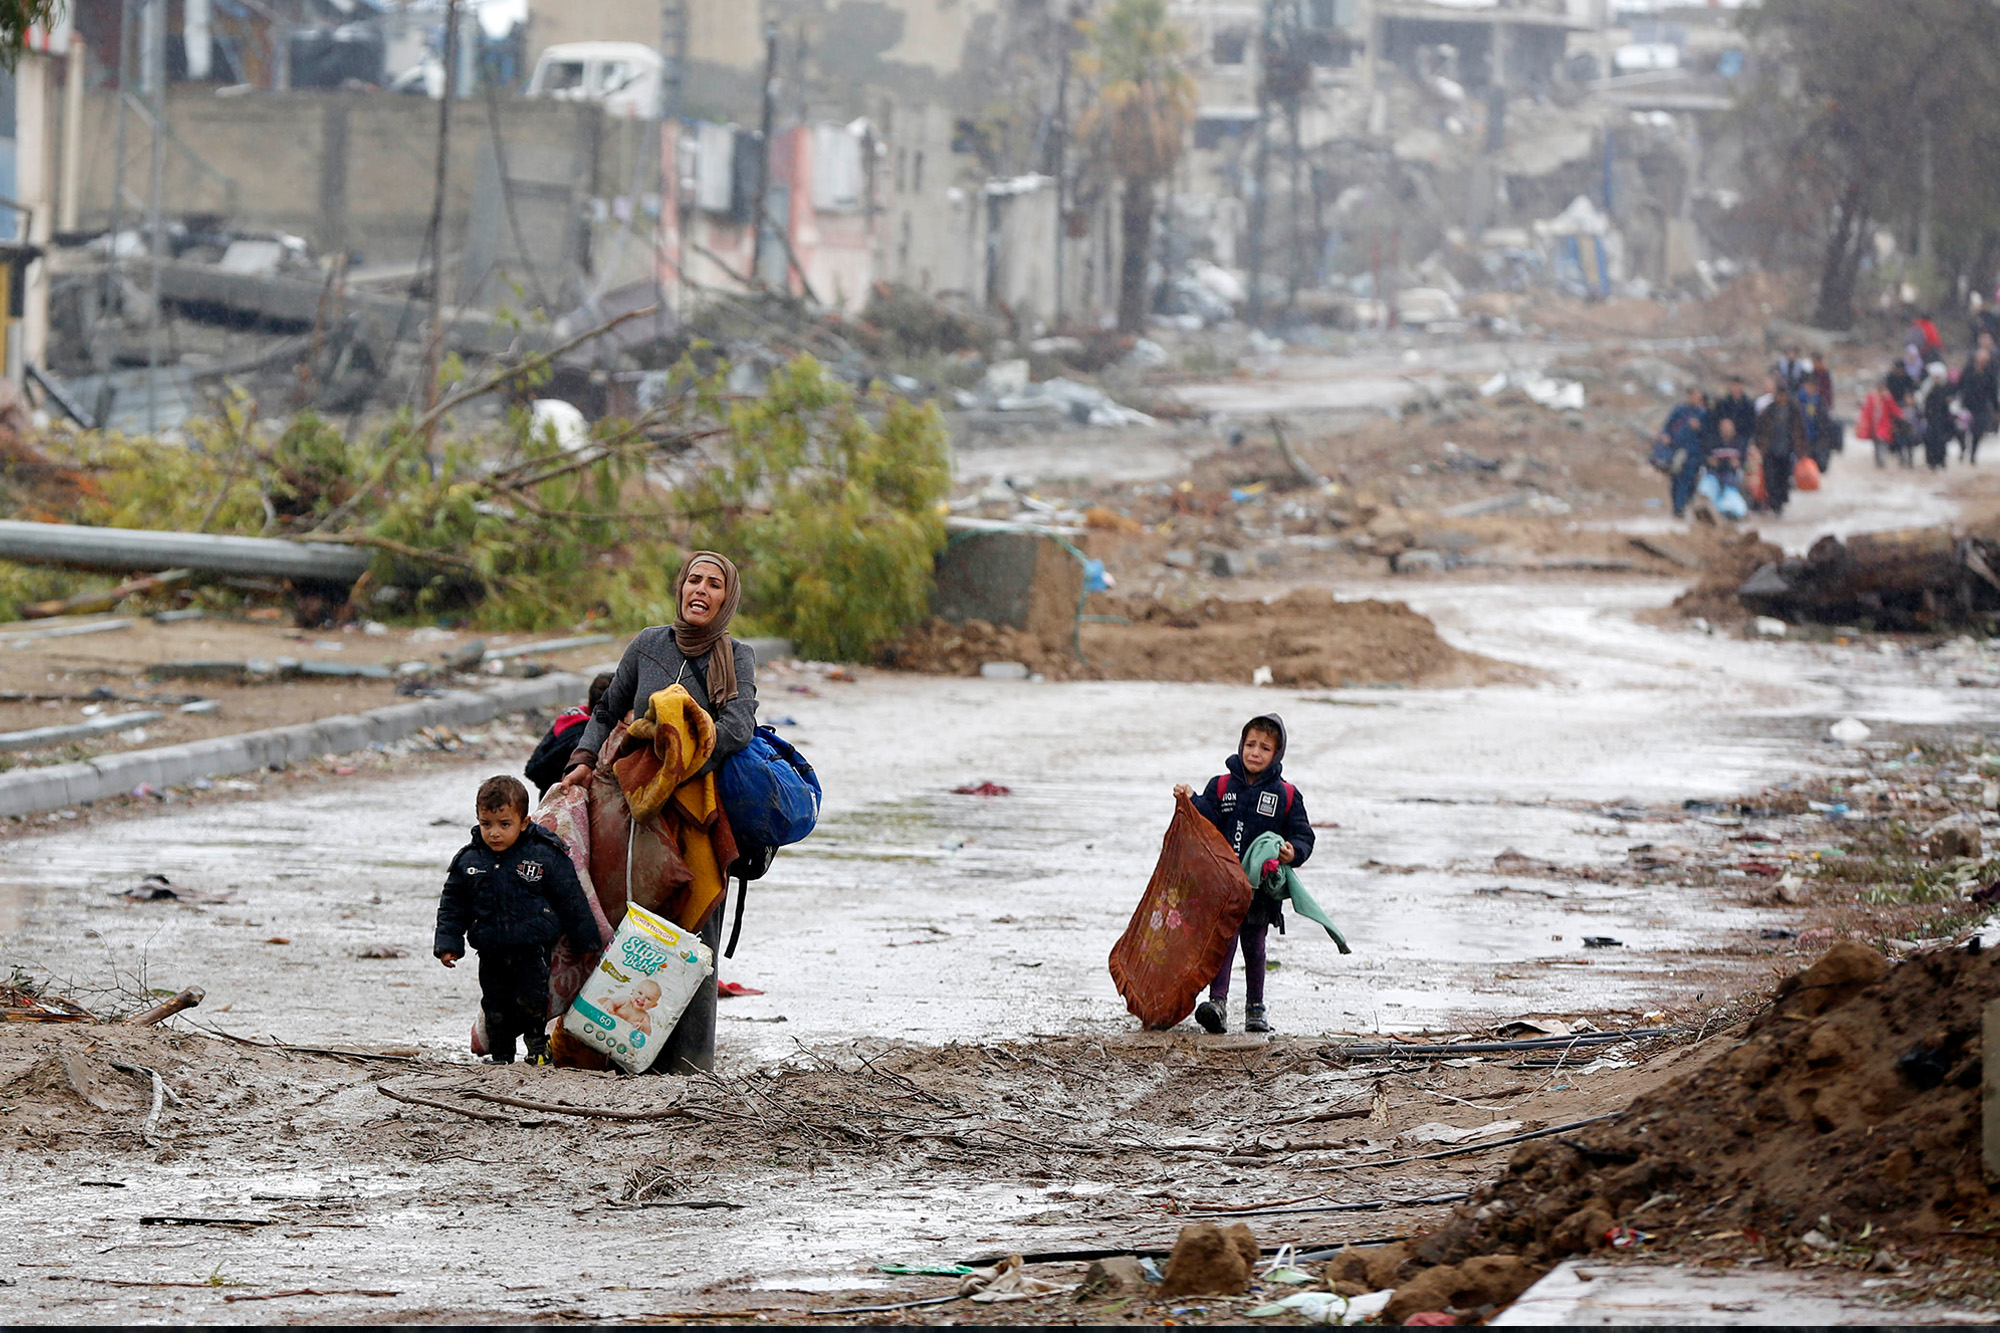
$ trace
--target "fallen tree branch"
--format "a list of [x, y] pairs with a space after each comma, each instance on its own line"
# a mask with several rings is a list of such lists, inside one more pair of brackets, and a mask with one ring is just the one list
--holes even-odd
[[151, 1008], [136, 1014], [124, 1020], [127, 1025], [138, 1026], [148, 1026], [160, 1023], [166, 1019], [185, 1010], [199, 1006], [205, 998], [205, 991], [200, 987], [188, 987], [169, 999]]
[[660, 306], [652, 305], [620, 314], [552, 348], [530, 354], [520, 362], [442, 400], [414, 423], [411, 435], [421, 436], [451, 410], [504, 386], [511, 380], [571, 350], [628, 322], [658, 314]]
[[482, 1101], [539, 1112], [626, 1121], [646, 1121], [681, 1118], [704, 1119], [689, 1108], [677, 1106], [642, 1111], [592, 1107], [580, 1107], [537, 1101], [473, 1089], [462, 1089], [460, 1095]]
[[1448, 1204], [1462, 1201], [1470, 1196], [1465, 1191], [1420, 1198], [1374, 1200], [1356, 1203], [1314, 1205], [1294, 1207], [1272, 1205], [1193, 1211], [1184, 1215], [1193, 1218], [1210, 1218], [1252, 1216], [1272, 1216], [1332, 1212], [1356, 1212]]
[[[374, 1297], [393, 1297], [399, 1295], [399, 1291], [380, 1289], [321, 1289], [303, 1288], [264, 1293], [225, 1295], [223, 1299], [227, 1302], [257, 1301], [312, 1296], [333, 1296], [344, 1295]], [[209, 1285], [205, 1284], [187, 1284], [192, 1285]]]
[[513, 1124], [517, 1123], [513, 1117], [483, 1111], [419, 1096], [393, 1088], [386, 1081], [375, 1084], [379, 1093], [399, 1102], [441, 1110], [492, 1123]]
[[317, 536], [314, 540], [379, 549], [410, 559], [444, 564], [477, 574], [474, 563], [467, 558], [440, 551], [425, 550], [388, 538], [366, 533], [336, 533]]
[[398, 447], [387, 452], [368, 481], [343, 503], [329, 512], [307, 535], [317, 535], [344, 519], [376, 493], [413, 442], [424, 441], [438, 420], [457, 407], [502, 387], [515, 378], [553, 360], [564, 353], [631, 320], [656, 314], [659, 308], [655, 305], [623, 313], [552, 348], [531, 354], [519, 362], [445, 398], [414, 422]]
[[242, 1045], [288, 1053], [304, 1053], [351, 1060], [370, 1060], [412, 1063], [417, 1062], [418, 1056], [290, 1044], [274, 1041], [260, 1041], [227, 1032], [219, 1028], [195, 1025], [193, 1030]]
[[1370, 1162], [1359, 1162], [1310, 1167], [1305, 1169], [1326, 1172], [1387, 1167], [1464, 1155], [1512, 1145], [1577, 1129], [1615, 1119], [1623, 1115], [1625, 1111], [1617, 1111], [1587, 1119], [1520, 1134], [1452, 1148], [1436, 1152]]
[[1328, 480], [1308, 466], [1297, 452], [1290, 442], [1279, 419], [1274, 415], [1269, 422], [1279, 451], [1294, 475], [1302, 485], [1313, 487], [1324, 487]]

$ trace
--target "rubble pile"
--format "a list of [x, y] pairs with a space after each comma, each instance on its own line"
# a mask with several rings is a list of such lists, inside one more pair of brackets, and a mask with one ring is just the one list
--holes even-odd
[[1736, 590], [1742, 603], [1756, 613], [1875, 629], [1929, 629], [1955, 623], [1990, 623], [2000, 609], [2000, 544], [1991, 533], [1960, 534], [1946, 525], [1855, 534], [1844, 541], [1832, 535], [1822, 536], [1800, 557], [1777, 557], [1757, 567]]
[[1089, 613], [1072, 642], [977, 620], [955, 624], [936, 619], [912, 631], [880, 654], [880, 663], [897, 669], [974, 676], [989, 666], [1018, 663], [1027, 673], [1053, 679], [1146, 680], [1336, 688], [1351, 686], [1470, 684], [1524, 678], [1525, 671], [1452, 647], [1439, 636], [1432, 622], [1400, 602], [1337, 599], [1324, 588], [1305, 588], [1270, 602], [1210, 597], [1185, 606], [1142, 599], [1093, 599], [1092, 607], [1116, 608], [1126, 614]]
[[1339, 1256], [1329, 1274], [1340, 1281], [1450, 1296], [1476, 1266], [1505, 1261], [1510, 1273], [1535, 1274], [1566, 1255], [1637, 1246], [1698, 1258], [1753, 1249], [1776, 1259], [1836, 1259], [1896, 1272], [1901, 1249], [1991, 1227], [1997, 1210], [1980, 1161], [1980, 1033], [1984, 1005], [2000, 996], [2000, 956], [1973, 947], [1930, 951], [1894, 965], [1861, 944], [1846, 941], [1785, 982], [1736, 1046], [1689, 1075], [1636, 1098], [1614, 1123], [1526, 1145], [1516, 1152], [1502, 1176], [1459, 1207], [1452, 1222], [1416, 1240]]
[[1300, 588], [1273, 602], [1208, 598], [1185, 608], [1155, 603], [1134, 611], [1129, 625], [1086, 623], [1081, 643], [1092, 674], [1099, 678], [1257, 683], [1303, 688], [1385, 684], [1438, 685], [1479, 683], [1519, 676], [1520, 670], [1455, 648], [1439, 637], [1433, 623], [1403, 603], [1368, 599], [1338, 600], [1325, 588]]
[[1763, 540], [1755, 530], [1724, 534], [1705, 554], [1703, 571], [1697, 582], [1673, 602], [1674, 612], [1689, 619], [1701, 618], [1717, 625], [1743, 621], [1751, 614], [1738, 595], [1738, 588], [1761, 567], [1783, 559], [1782, 548]]

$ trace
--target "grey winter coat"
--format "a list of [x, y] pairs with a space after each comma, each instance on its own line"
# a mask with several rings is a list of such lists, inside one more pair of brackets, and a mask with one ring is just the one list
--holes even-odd
[[756, 656], [753, 648], [732, 638], [738, 695], [718, 710], [711, 705], [707, 688], [708, 654], [689, 659], [679, 651], [670, 625], [644, 629], [625, 650], [612, 681], [584, 729], [571, 760], [571, 768], [579, 761], [596, 762], [600, 747], [618, 723], [635, 710], [642, 713], [653, 694], [678, 682], [715, 721], [717, 734], [714, 755], [695, 776], [707, 773], [749, 743], [756, 729]]

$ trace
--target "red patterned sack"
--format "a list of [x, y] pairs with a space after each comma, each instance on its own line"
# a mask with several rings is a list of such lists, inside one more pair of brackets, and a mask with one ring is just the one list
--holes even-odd
[[1212, 981], [1254, 898], [1240, 862], [1219, 831], [1196, 811], [1188, 798], [1180, 796], [1149, 885], [1108, 961], [1113, 980], [1131, 1012], [1150, 1030], [1169, 1029], [1192, 1013], [1198, 995]]

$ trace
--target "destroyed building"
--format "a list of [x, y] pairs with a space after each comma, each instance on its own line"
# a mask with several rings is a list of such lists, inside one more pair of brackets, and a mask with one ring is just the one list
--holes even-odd
[[[211, 400], [221, 379], [293, 366], [308, 345], [320, 358], [297, 400], [350, 411], [408, 390], [436, 282], [453, 351], [489, 355], [518, 341], [517, 318], [557, 321], [664, 297], [669, 323], [721, 295], [762, 287], [854, 315], [884, 282], [997, 316], [1024, 336], [1110, 323], [1122, 264], [1121, 189], [1074, 137], [1092, 90], [1081, 66], [1080, 14], [1057, 5], [854, 0], [830, 6], [607, 0], [586, 9], [538, 0], [504, 33], [465, 20], [445, 34], [441, 7], [295, 0], [264, 15], [194, 3], [155, 10], [84, 0], [25, 57], [16, 79], [15, 232], [49, 256], [21, 251], [19, 341], [7, 361], [50, 410], [134, 429], [166, 429]], [[1590, 3], [1428, 4], [1410, 0], [1179, 0], [1170, 13], [1188, 37], [1199, 96], [1184, 159], [1164, 190], [1148, 287], [1156, 311], [1192, 326], [1235, 318], [1444, 328], [1505, 313], [1477, 294], [1540, 284], [1587, 297], [1707, 289], [1727, 271], [1728, 171], [1709, 146], [1747, 58], [1737, 31], [1709, 9], [1652, 11]], [[457, 93], [447, 135], [439, 132], [447, 46]]]

